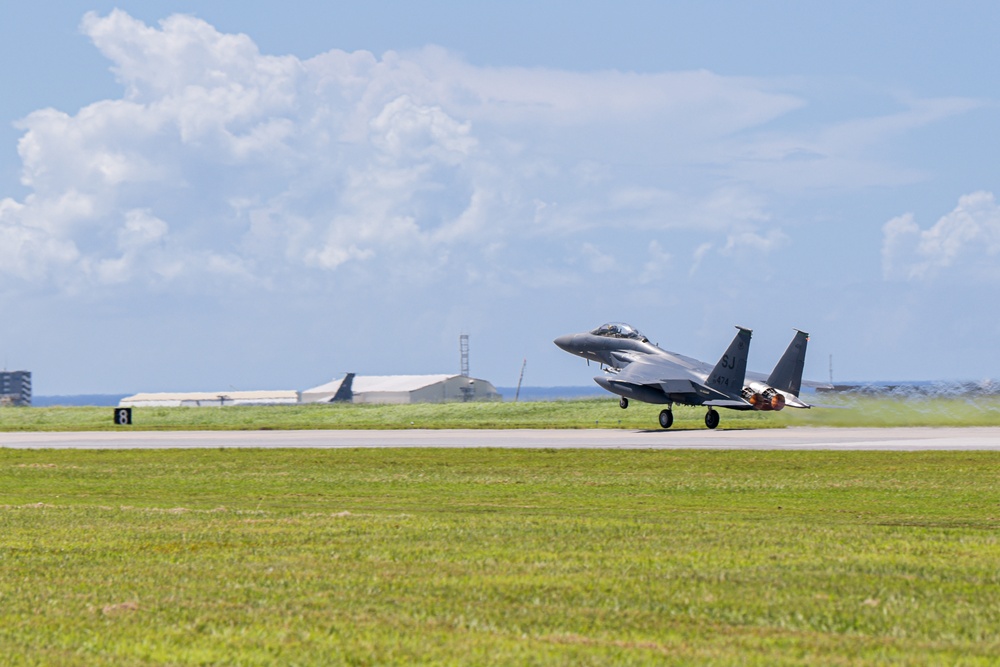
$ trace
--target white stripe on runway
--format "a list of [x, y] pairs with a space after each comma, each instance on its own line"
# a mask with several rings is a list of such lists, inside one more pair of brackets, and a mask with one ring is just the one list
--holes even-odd
[[1000, 427], [940, 428], [801, 428], [746, 430], [635, 431], [631, 430], [409, 430], [189, 431], [152, 432], [148, 431], [0, 433], [0, 447], [26, 449], [156, 449], [179, 448], [354, 448], [399, 447], [480, 448], [691, 449], [902, 450], [1000, 450]]

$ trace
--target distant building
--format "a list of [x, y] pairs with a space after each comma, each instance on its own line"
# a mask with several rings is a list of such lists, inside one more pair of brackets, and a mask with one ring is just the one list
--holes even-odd
[[32, 398], [31, 372], [26, 371], [1, 371], [0, 376], [0, 405], [7, 406], [30, 406]]
[[279, 390], [275, 391], [244, 391], [169, 393], [141, 393], [121, 399], [118, 406], [125, 407], [219, 407], [237, 405], [260, 405], [295, 404], [299, 402], [299, 392], [291, 390]]
[[306, 403], [327, 403], [340, 402], [394, 404], [481, 401], [497, 401], [502, 399], [493, 384], [485, 380], [458, 375], [357, 376], [351, 372], [343, 378], [303, 391], [245, 391], [166, 393], [139, 393], [119, 400], [120, 407], [218, 407], [238, 405], [272, 405]]
[[[428, 403], [503, 400], [494, 385], [488, 381], [461, 375], [425, 375], [365, 376], [349, 374], [343, 378], [303, 391], [301, 395], [301, 403], [339, 402], [396, 404], [415, 403]], [[346, 382], [350, 388], [342, 392], [342, 387]]]

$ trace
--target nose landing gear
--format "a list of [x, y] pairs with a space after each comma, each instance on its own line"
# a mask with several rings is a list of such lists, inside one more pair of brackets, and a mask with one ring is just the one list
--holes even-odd
[[620, 408], [623, 409], [627, 409], [629, 405], [629, 401], [626, 397], [621, 397], [619, 403]]

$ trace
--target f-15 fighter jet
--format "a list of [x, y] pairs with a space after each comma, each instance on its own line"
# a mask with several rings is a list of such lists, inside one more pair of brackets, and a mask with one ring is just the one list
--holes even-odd
[[805, 408], [813, 407], [799, 399], [808, 335], [799, 330], [769, 376], [746, 372], [752, 330], [741, 327], [721, 359], [713, 366], [701, 361], [661, 349], [630, 325], [622, 323], [607, 323], [589, 332], [560, 336], [553, 341], [561, 349], [599, 364], [607, 374], [593, 378], [604, 389], [620, 396], [620, 406], [627, 409], [630, 399], [668, 406], [659, 413], [659, 425], [666, 430], [673, 424], [672, 404], [707, 406], [705, 424], [711, 430], [720, 423], [719, 407], [741, 410], [777, 411], [786, 407]]

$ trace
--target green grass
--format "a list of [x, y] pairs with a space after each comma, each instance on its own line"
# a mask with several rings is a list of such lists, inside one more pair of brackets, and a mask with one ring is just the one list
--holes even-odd
[[[661, 407], [634, 402], [627, 410], [621, 410], [614, 397], [598, 400], [511, 403], [462, 403], [398, 405], [327, 405], [228, 406], [224, 408], [135, 408], [133, 430], [387, 429], [520, 428], [615, 428], [638, 429], [658, 428], [657, 415]], [[844, 405], [847, 409], [784, 410], [778, 413], [722, 411], [721, 428], [779, 428], [798, 425], [827, 426], [1000, 426], [1000, 398], [911, 400], [858, 397], [820, 396], [817, 401]], [[0, 408], [0, 431], [71, 431], [122, 430], [112, 420], [112, 407], [49, 407], [45, 408]], [[704, 409], [676, 405], [674, 429], [704, 429]]]
[[1000, 454], [989, 452], [535, 451], [459, 450], [230, 450], [166, 451], [0, 450], [0, 662], [7, 665], [532, 664], [598, 665], [661, 664], [779, 665], [996, 664], [1000, 644]]
[[[662, 407], [634, 403], [628, 410], [619, 409], [616, 398], [605, 400], [506, 403], [496, 402], [396, 405], [352, 404], [322, 404], [196, 408], [134, 408], [132, 430], [382, 429], [531, 428], [657, 428], [657, 413]], [[113, 423], [113, 409], [108, 407], [52, 407], [48, 408], [10, 408], [0, 410], [0, 431], [52, 431], [119, 430], [123, 428]], [[772, 425], [764, 413], [726, 411], [723, 426], [743, 428], [767, 427]], [[704, 428], [704, 409], [679, 406], [675, 409], [675, 428]]]
[[806, 410], [796, 410], [786, 409], [775, 415], [774, 425], [785, 425], [894, 427], [901, 426], [1000, 426], [1000, 396], [981, 396], [946, 398], [885, 398], [847, 395], [818, 395], [814, 400], [818, 403], [839, 406], [839, 409], [817, 408]]

